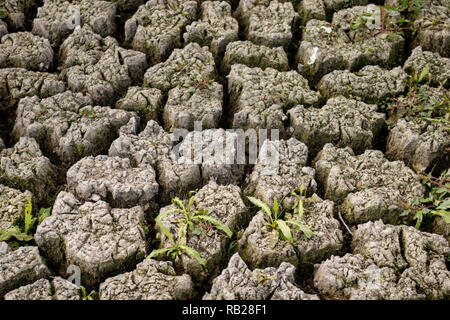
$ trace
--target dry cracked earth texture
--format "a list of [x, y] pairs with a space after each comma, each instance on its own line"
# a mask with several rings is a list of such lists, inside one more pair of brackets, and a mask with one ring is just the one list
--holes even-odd
[[[450, 0], [239, 0], [218, 1], [154, 0], [111, 1], [95, 0], [2, 0], [0, 4], [0, 299], [13, 300], [259, 299], [266, 300], [369, 299], [450, 299], [450, 133]], [[278, 129], [278, 137], [264, 135], [260, 129]], [[244, 129], [254, 133], [241, 140]], [[255, 136], [261, 143], [256, 146], [249, 141]], [[264, 202], [257, 208], [254, 198]]]

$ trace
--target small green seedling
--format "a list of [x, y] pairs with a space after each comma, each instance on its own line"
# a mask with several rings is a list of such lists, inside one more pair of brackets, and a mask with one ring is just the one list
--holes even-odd
[[[194, 195], [192, 195], [189, 200], [187, 206], [177, 197], [171, 200], [175, 207], [175, 208], [161, 213], [155, 220], [156, 223], [165, 236], [169, 239], [173, 246], [169, 248], [164, 248], [153, 250], [149, 257], [152, 258], [156, 258], [164, 254], [173, 260], [184, 253], [192, 257], [201, 265], [205, 268], [207, 261], [201, 257], [199, 253], [194, 249], [187, 246], [188, 236], [188, 231], [198, 235], [201, 229], [195, 227], [196, 224], [202, 223], [206, 223], [222, 231], [230, 238], [232, 237], [232, 231], [220, 221], [209, 215], [208, 210], [199, 210], [194, 208]], [[176, 242], [168, 228], [162, 223], [162, 219], [174, 213], [180, 213], [184, 217], [178, 220], [178, 225], [177, 240]]]
[[84, 300], [88, 300], [90, 301], [95, 300], [99, 300], [99, 297], [97, 292], [93, 290], [88, 295], [86, 290], [84, 286], [80, 286], [80, 288], [82, 295], [81, 299]]
[[292, 191], [291, 195], [297, 196], [298, 198], [294, 205], [293, 210], [294, 215], [299, 215], [299, 221], [293, 220], [283, 220], [284, 210], [280, 210], [280, 208], [276, 197], [274, 197], [273, 202], [273, 206], [272, 210], [269, 206], [259, 199], [252, 197], [248, 197], [249, 201], [262, 210], [266, 214], [269, 219], [269, 222], [265, 224], [269, 226], [278, 234], [279, 230], [284, 237], [289, 243], [294, 243], [294, 240], [291, 229], [288, 225], [292, 226], [293, 229], [297, 231], [302, 232], [307, 239], [311, 238], [314, 234], [310, 228], [302, 223], [301, 222], [304, 218], [304, 212], [302, 195], [303, 191], [300, 188], [300, 196], [295, 192], [299, 189], [296, 189]]
[[30, 231], [34, 226], [37, 220], [32, 214], [32, 201], [31, 203], [32, 198], [30, 195], [24, 209], [24, 225], [23, 230], [18, 226], [13, 226], [7, 230], [0, 230], [0, 241], [8, 241], [14, 238], [18, 241], [23, 242], [27, 242], [33, 240], [33, 235], [30, 234]]

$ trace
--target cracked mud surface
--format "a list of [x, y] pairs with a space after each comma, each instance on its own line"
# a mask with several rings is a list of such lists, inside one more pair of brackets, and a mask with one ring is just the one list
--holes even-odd
[[[226, 1], [142, 0], [124, 1], [88, 0], [47, 0], [31, 5], [26, 1], [4, 0], [0, 5], [0, 300], [81, 300], [94, 289], [101, 300], [169, 300], [173, 299], [288, 300], [346, 299], [383, 300], [450, 299], [450, 165], [450, 2], [446, 0], [423, 0], [419, 8], [406, 8], [398, 0], [240, 0]], [[284, 220], [311, 230], [312, 236], [292, 226], [292, 242], [271, 227], [272, 220], [247, 197], [256, 197], [273, 209], [275, 197]], [[180, 244], [187, 246], [176, 255], [149, 256], [153, 251], [173, 248]], [[417, 208], [428, 213], [419, 228], [415, 228]], [[434, 185], [441, 207], [437, 208], [429, 198]], [[183, 219], [194, 219], [200, 217], [182, 232]], [[27, 228], [29, 209], [36, 220]], [[278, 129], [278, 137], [270, 136], [270, 129]], [[301, 212], [298, 201], [299, 187], [302, 191]], [[261, 140], [258, 147], [251, 143], [253, 138]], [[243, 143], [246, 153], [239, 155]]]

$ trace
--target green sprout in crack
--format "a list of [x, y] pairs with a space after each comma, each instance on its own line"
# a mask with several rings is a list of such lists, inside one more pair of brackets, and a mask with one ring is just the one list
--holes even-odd
[[[313, 231], [307, 226], [301, 222], [305, 217], [303, 202], [303, 188], [295, 189], [291, 192], [291, 195], [297, 197], [297, 199], [292, 209], [293, 217], [298, 216], [300, 221], [294, 220], [284, 220], [285, 210], [280, 208], [276, 196], [273, 200], [273, 206], [271, 208], [265, 203], [259, 199], [252, 197], [248, 197], [250, 202], [261, 209], [270, 220], [266, 224], [275, 232], [278, 238], [282, 237], [285, 240], [291, 243], [294, 243], [292, 229], [299, 232], [303, 233], [304, 237], [308, 239], [314, 236]], [[285, 198], [280, 202], [282, 203]]]
[[[149, 257], [150, 258], [157, 258], [164, 254], [172, 260], [173, 260], [185, 253], [193, 258], [202, 266], [206, 269], [206, 259], [202, 258], [196, 250], [187, 245], [188, 239], [188, 232], [191, 231], [195, 236], [202, 232], [201, 228], [196, 227], [196, 225], [204, 224], [204, 228], [207, 232], [213, 227], [225, 233], [231, 239], [233, 232], [219, 220], [209, 215], [209, 211], [194, 208], [194, 201], [195, 197], [193, 194], [188, 201], [187, 205], [177, 197], [171, 200], [175, 208], [166, 211], [159, 214], [155, 221], [161, 231], [169, 240], [172, 244], [172, 247], [153, 250]], [[178, 222], [177, 240], [175, 240], [168, 228], [162, 223], [162, 219], [174, 213], [182, 214], [184, 216], [176, 222]]]
[[405, 208], [401, 216], [407, 216], [414, 213], [413, 219], [417, 221], [415, 225], [416, 229], [420, 229], [424, 220], [432, 217], [439, 216], [448, 224], [450, 224], [450, 179], [446, 177], [446, 171], [444, 171], [439, 178], [434, 177], [430, 174], [425, 175], [419, 172], [419, 176], [422, 180], [423, 184], [427, 190], [425, 196], [421, 198], [416, 197], [411, 204], [402, 203]]

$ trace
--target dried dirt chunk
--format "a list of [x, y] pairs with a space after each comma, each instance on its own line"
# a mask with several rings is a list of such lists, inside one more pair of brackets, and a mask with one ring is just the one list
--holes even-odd
[[42, 100], [38, 96], [24, 98], [19, 102], [13, 134], [17, 139], [22, 136], [34, 137], [45, 153], [56, 155], [66, 168], [85, 156], [99, 154], [108, 150], [111, 142], [118, 136], [119, 129], [128, 123], [131, 118], [138, 118], [134, 113], [121, 110], [112, 109], [108, 107], [93, 106], [92, 98], [88, 95], [68, 91]]
[[[335, 70], [346, 70], [355, 71], [367, 65], [379, 64], [383, 67], [391, 67], [397, 65], [403, 51], [404, 43], [404, 37], [390, 31], [375, 33], [381, 26], [379, 22], [381, 14], [379, 7], [372, 4], [367, 6], [358, 6], [342, 10], [334, 14], [332, 23], [313, 19], [308, 22], [302, 35], [302, 40], [295, 60], [302, 66], [302, 72], [307, 78], [316, 82], [324, 75]], [[399, 12], [389, 9], [386, 14], [386, 24], [398, 18]], [[369, 19], [363, 23], [359, 21], [362, 14], [371, 15]], [[359, 32], [361, 28], [371, 33], [367, 34]]]
[[244, 156], [244, 152], [245, 141], [239, 137], [238, 133], [222, 129], [208, 129], [200, 132], [196, 131], [191, 132], [185, 137], [178, 150], [180, 157], [176, 160], [179, 165], [196, 163], [201, 169], [203, 184], [207, 184], [211, 179], [220, 184], [239, 184], [243, 178], [245, 167], [245, 159], [239, 159], [239, 151], [241, 151], [241, 155]]
[[[441, 84], [448, 88], [450, 87], [450, 58], [441, 57], [438, 53], [434, 53], [429, 51], [423, 51], [420, 46], [414, 49], [409, 57], [404, 64], [403, 68], [409, 75], [419, 78], [423, 71], [424, 72], [424, 76], [420, 83], [429, 83], [434, 86], [438, 86]], [[423, 70], [429, 70], [427, 72]]]
[[138, 265], [134, 271], [122, 274], [108, 279], [100, 285], [100, 300], [183, 300], [191, 298], [193, 291], [193, 284], [189, 275], [185, 275], [177, 276], [171, 262], [163, 262], [150, 259], [146, 259]]
[[320, 300], [316, 295], [307, 294], [295, 285], [295, 267], [288, 263], [283, 263], [277, 268], [272, 267], [264, 269], [256, 269], [252, 271], [249, 269], [237, 252], [231, 258], [226, 269], [222, 271], [221, 275], [214, 279], [211, 291], [203, 296], [203, 300], [299, 300]]
[[291, 2], [281, 2], [275, 1], [241, 0], [234, 14], [245, 28], [246, 39], [260, 45], [264, 45], [270, 47], [277, 47], [282, 46], [288, 49], [293, 37], [293, 28], [298, 17], [298, 15], [294, 9]]
[[168, 59], [164, 62], [158, 64], [148, 69], [144, 77], [144, 85], [148, 87], [153, 87], [159, 89], [164, 93], [177, 86], [191, 86], [192, 84], [215, 79], [216, 73], [214, 59], [207, 47], [201, 47], [196, 43], [191, 43], [182, 49], [175, 49]]
[[321, 294], [333, 298], [357, 299], [372, 300], [448, 299], [450, 292], [450, 273], [447, 269], [445, 261], [450, 253], [448, 243], [442, 236], [421, 232], [412, 227], [386, 225], [381, 221], [362, 223], [354, 233], [352, 245], [353, 253], [340, 257], [333, 256], [328, 260], [317, 266], [314, 278], [314, 284]]
[[436, 122], [417, 119], [413, 119], [409, 121], [404, 119], [400, 119], [394, 128], [390, 130], [387, 143], [386, 158], [393, 160], [402, 160], [416, 171], [420, 172], [434, 165], [445, 161], [445, 151], [450, 145], [450, 133], [444, 122]]
[[82, 159], [69, 169], [67, 173], [67, 182], [68, 190], [74, 194], [78, 199], [85, 201], [95, 201], [100, 199], [108, 202], [115, 207], [132, 207], [136, 205], [147, 206], [149, 202], [153, 201], [158, 192], [158, 185], [156, 181], [156, 175], [153, 167], [143, 168], [133, 168], [130, 164], [130, 160], [117, 157], [111, 157], [100, 155], [96, 157], [91, 156]]
[[267, 225], [269, 218], [264, 212], [259, 211], [252, 220], [240, 239], [238, 243], [240, 254], [251, 268], [262, 267], [277, 267], [284, 262], [288, 262], [295, 266], [301, 268], [321, 261], [328, 258], [333, 254], [337, 254], [341, 250], [343, 243], [343, 237], [337, 220], [333, 218], [334, 203], [328, 200], [324, 201], [314, 194], [311, 198], [303, 199], [304, 211], [304, 218], [302, 219], [299, 214], [286, 213], [285, 219], [288, 220], [296, 221], [310, 228], [314, 234], [311, 238], [307, 239], [303, 233], [292, 229], [292, 233], [295, 245], [279, 238], [279, 233], [275, 233], [271, 227]]
[[339, 148], [327, 143], [315, 159], [316, 179], [323, 187], [325, 198], [335, 201], [344, 200], [340, 210], [344, 218], [351, 224], [357, 224], [380, 219], [386, 222], [394, 223], [398, 222], [399, 215], [404, 209], [403, 203], [411, 203], [415, 197], [423, 197], [424, 189], [417, 175], [401, 161], [390, 162], [384, 157], [382, 152], [377, 150], [366, 150], [363, 154], [356, 156], [350, 148]]
[[163, 112], [164, 127], [171, 132], [177, 129], [181, 129], [194, 130], [194, 122], [200, 122], [203, 129], [218, 128], [220, 125], [220, 121], [222, 116], [223, 100], [223, 86], [216, 82], [201, 84], [196, 87], [183, 87], [178, 86], [170, 90], [168, 94], [168, 99]]
[[219, 59], [223, 54], [228, 43], [238, 40], [239, 26], [237, 20], [231, 16], [231, 6], [227, 2], [211, 1], [206, 1], [201, 4], [201, 17], [199, 21], [195, 21], [186, 27], [186, 31], [183, 36], [185, 43], [196, 42], [203, 46], [208, 46], [216, 59]]
[[19, 190], [13, 189], [6, 186], [0, 184], [0, 230], [6, 230], [24, 220], [25, 206], [28, 202], [28, 199], [33, 195], [28, 191], [22, 192]]
[[248, 185], [246, 192], [268, 204], [272, 204], [275, 197], [279, 202], [284, 198], [286, 204], [291, 204], [293, 199], [290, 195], [293, 190], [302, 186], [305, 194], [311, 195], [316, 191], [317, 185], [314, 179], [315, 169], [306, 166], [308, 155], [308, 149], [305, 144], [293, 138], [286, 140], [275, 140], [277, 141], [265, 140], [260, 150], [258, 158], [253, 170], [248, 180]]
[[[214, 227], [210, 228], [201, 224], [195, 224], [193, 230], [188, 229], [186, 245], [195, 250], [199, 253], [201, 257], [207, 261], [206, 266], [207, 271], [193, 258], [185, 253], [178, 257], [174, 262], [177, 267], [191, 276], [195, 282], [199, 283], [205, 281], [210, 275], [216, 271], [230, 240], [225, 234]], [[220, 221], [225, 225], [233, 232], [237, 231], [238, 227], [242, 227], [248, 220], [247, 208], [241, 198], [239, 187], [231, 185], [223, 186], [212, 181], [195, 194], [192, 210], [208, 210], [208, 215]], [[183, 241], [179, 236], [178, 232], [179, 228], [178, 221], [184, 217], [184, 213], [175, 212], [163, 218], [162, 223], [169, 231], [176, 242]], [[165, 248], [172, 247], [173, 243], [161, 232], [161, 241], [160, 248]], [[165, 212], [175, 207], [171, 205], [161, 209], [161, 213]], [[159, 232], [159, 226], [155, 226]]]
[[325, 106], [321, 108], [307, 108], [300, 106], [290, 109], [288, 113], [291, 127], [293, 128], [293, 136], [305, 143], [308, 147], [311, 154], [316, 155], [323, 147], [327, 143], [332, 143], [337, 146], [342, 147], [349, 146], [358, 154], [363, 153], [365, 149], [370, 149], [379, 137], [380, 132], [385, 124], [385, 114], [377, 112], [378, 106], [374, 104], [369, 105], [362, 102], [341, 97], [336, 97], [328, 100]]
[[136, 51], [124, 49], [119, 46], [117, 40], [111, 37], [102, 38], [101, 36], [93, 32], [89, 27], [77, 28], [62, 44], [59, 53], [59, 62], [62, 76], [66, 79], [68, 86], [72, 91], [89, 93], [92, 97], [95, 104], [104, 105], [113, 105], [116, 100], [123, 95], [132, 84], [140, 81], [148, 65], [144, 54]]
[[17, 102], [22, 98], [28, 96], [38, 96], [42, 98], [49, 97], [65, 91], [66, 90], [64, 82], [59, 80], [57, 75], [41, 72], [28, 71], [28, 70], [21, 68], [6, 68], [4, 69], [0, 69], [0, 100], [5, 100], [10, 103], [13, 104]]
[[125, 23], [125, 35], [126, 41], [131, 42], [133, 49], [143, 52], [148, 56], [150, 65], [164, 61], [171, 53], [174, 48], [181, 46], [181, 37], [184, 27], [196, 19], [197, 11], [197, 1], [173, 0], [150, 0], [145, 4], [140, 6], [136, 13]]
[[102, 201], [81, 203], [71, 193], [61, 192], [58, 196], [53, 207], [52, 215], [44, 220], [38, 227], [35, 236], [35, 240], [39, 247], [50, 261], [59, 267], [60, 274], [65, 275], [68, 266], [73, 265], [80, 267], [82, 282], [88, 286], [92, 286], [110, 276], [132, 267], [145, 257], [145, 236], [141, 226], [145, 219], [143, 210], [139, 206], [129, 209], [111, 209], [109, 205]]
[[6, 16], [6, 20], [11, 28], [12, 30], [16, 31], [25, 29], [25, 25], [26, 19], [25, 15], [26, 11], [30, 9], [30, 5], [34, 4], [26, 2], [28, 1], [19, 0], [4, 0], [0, 5], [0, 12]]
[[51, 283], [46, 279], [41, 279], [29, 285], [23, 286], [6, 294], [5, 296], [5, 300], [80, 300], [81, 292], [80, 288], [66, 280], [60, 277], [56, 277]]
[[236, 41], [227, 45], [225, 55], [222, 64], [222, 69], [224, 73], [228, 74], [233, 64], [243, 64], [252, 68], [257, 67], [262, 69], [271, 68], [281, 71], [289, 71], [289, 61], [286, 53], [282, 47], [271, 48], [266, 46], [254, 44], [249, 41]]
[[160, 187], [160, 200], [164, 203], [170, 202], [170, 199], [177, 195], [182, 195], [201, 186], [202, 180], [200, 170], [198, 165], [193, 163], [189, 164], [181, 164], [172, 149], [178, 142], [178, 137], [168, 133], [156, 122], [151, 119], [143, 131], [138, 135], [134, 129], [127, 132], [122, 132], [119, 138], [112, 143], [109, 152], [109, 156], [117, 156], [130, 159], [132, 166], [137, 166], [141, 168], [146, 168], [150, 166], [156, 170]]
[[298, 104], [302, 104], [308, 106], [317, 104], [319, 102], [320, 94], [310, 89], [307, 81], [295, 71], [281, 72], [271, 68], [267, 68], [264, 70], [257, 68], [250, 68], [244, 65], [236, 64], [231, 67], [231, 71], [227, 78], [233, 117], [232, 122], [232, 127], [236, 129], [262, 128], [283, 130], [284, 126], [283, 122], [288, 119], [284, 112], [288, 109]]
[[398, 96], [406, 90], [408, 75], [399, 67], [390, 70], [384, 69], [378, 66], [366, 66], [359, 71], [354, 73], [346, 70], [336, 70], [324, 76], [318, 84], [318, 89], [322, 95], [328, 98], [341, 95], [352, 98], [357, 97], [368, 103], [377, 103], [386, 99], [386, 98]]
[[37, 143], [33, 138], [25, 137], [21, 137], [17, 144], [11, 148], [0, 151], [0, 182], [4, 184], [23, 191], [30, 190], [38, 201], [45, 201], [51, 198], [52, 194], [56, 191], [57, 179], [57, 171], [48, 158], [44, 157]]
[[115, 108], [135, 112], [140, 116], [143, 121], [147, 122], [151, 120], [158, 121], [159, 114], [163, 107], [163, 96], [160, 90], [153, 88], [145, 88], [133, 86], [134, 87], [129, 87], [127, 92], [125, 96], [117, 102]]
[[32, 32], [50, 40], [51, 45], [55, 47], [59, 45], [78, 27], [85, 25], [89, 26], [96, 33], [104, 37], [113, 36], [116, 28], [115, 22], [116, 12], [116, 4], [109, 1], [89, 0], [74, 0], [70, 1], [60, 0], [46, 0], [42, 7], [38, 8], [37, 16], [33, 21], [33, 27]]
[[39, 253], [38, 247], [20, 247], [19, 249], [0, 255], [0, 296], [2, 296], [13, 289], [30, 284], [41, 278], [47, 278], [50, 274], [47, 268], [43, 263]]
[[6, 37], [1, 37], [0, 50], [0, 67], [3, 68], [15, 67], [19, 68], [23, 68], [34, 71], [47, 71], [51, 66], [53, 62], [53, 51], [48, 40], [38, 36], [36, 36], [28, 32], [9, 33]]

